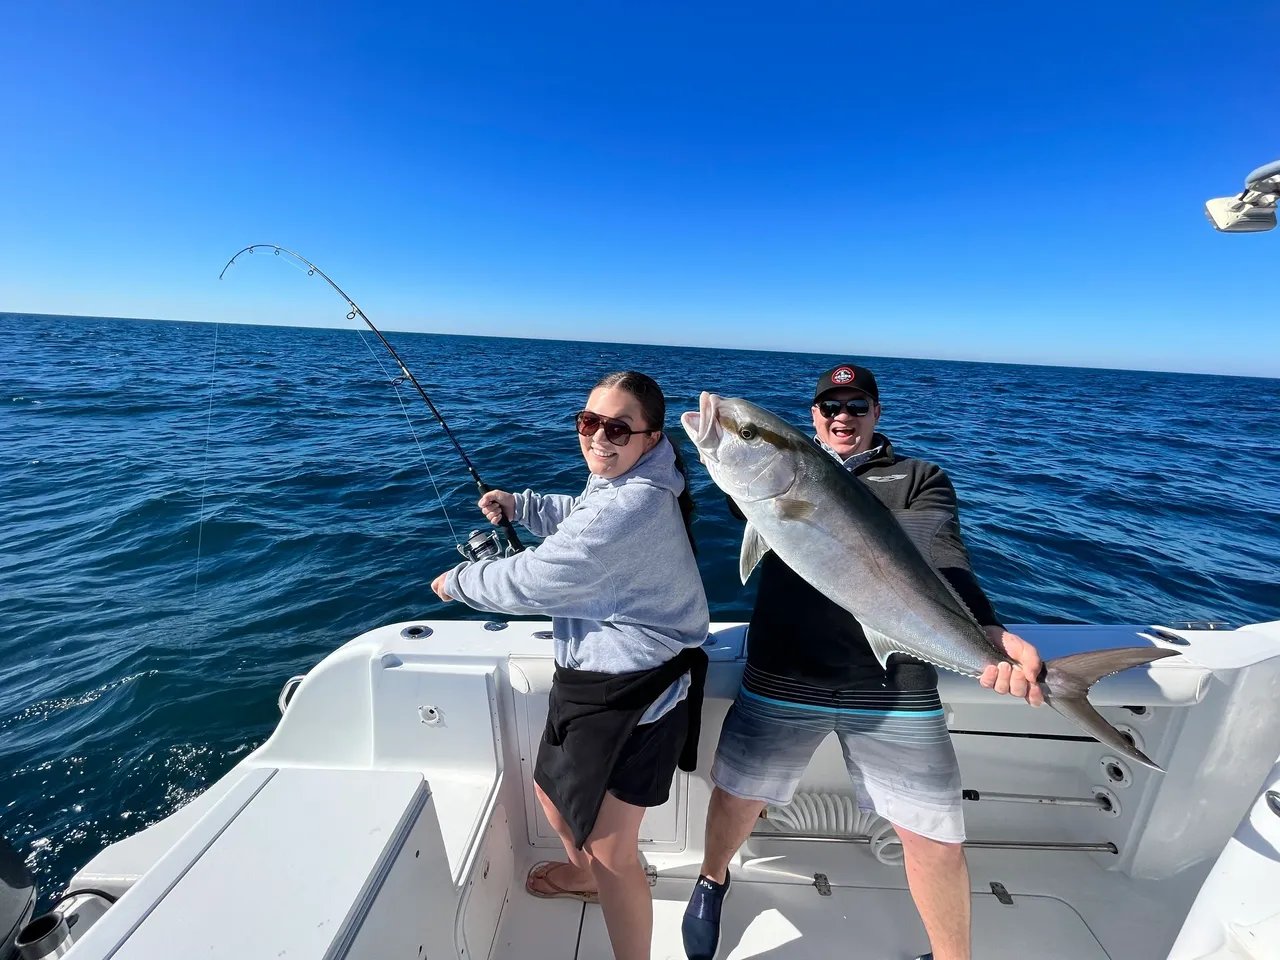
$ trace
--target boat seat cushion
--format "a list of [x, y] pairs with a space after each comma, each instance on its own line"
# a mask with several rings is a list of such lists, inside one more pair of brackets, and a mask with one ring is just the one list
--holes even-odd
[[214, 944], [226, 956], [275, 956], [283, 949], [291, 956], [323, 957], [363, 915], [396, 856], [430, 804], [430, 791], [420, 772], [396, 771], [255, 768], [246, 773], [77, 944], [77, 956], [135, 960], [170, 957], [178, 943], [184, 955], [201, 956]]

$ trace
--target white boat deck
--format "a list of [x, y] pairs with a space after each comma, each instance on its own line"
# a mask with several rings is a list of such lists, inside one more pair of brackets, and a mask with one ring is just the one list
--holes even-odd
[[[928, 950], [928, 942], [907, 888], [902, 867], [877, 863], [865, 845], [770, 841], [768, 848], [779, 852], [735, 865], [733, 885], [724, 909], [720, 960], [756, 958], [827, 960], [834, 956], [858, 960], [909, 960]], [[1101, 866], [1087, 853], [970, 849], [974, 957], [988, 960], [1134, 960], [1166, 954], [1133, 946], [1134, 931], [1146, 931], [1153, 946], [1170, 943], [1184, 917], [1178, 905], [1193, 897], [1208, 867], [1190, 873], [1175, 884], [1138, 882]], [[612, 957], [601, 907], [567, 899], [548, 900], [527, 895], [519, 881], [537, 856], [516, 871], [492, 960], [608, 960]], [[681, 920], [697, 870], [696, 863], [664, 867], [654, 886], [653, 960], [685, 960], [680, 933]], [[829, 895], [822, 895], [813, 879], [818, 872], [828, 878]], [[990, 888], [996, 882], [1013, 903], [1003, 904]]]
[[[521, 623], [493, 632], [471, 622], [380, 628], [342, 647], [306, 676], [271, 739], [187, 808], [102, 852], [72, 882], [124, 895], [104, 915], [79, 925], [70, 960], [169, 960], [176, 955], [246, 960], [383, 960], [606, 960], [612, 955], [600, 907], [527, 895], [522, 883], [533, 862], [563, 855], [529, 787], [553, 664], [539, 623]], [[1186, 655], [1101, 681], [1092, 701], [1167, 770], [1161, 774], [1127, 764], [1048, 710], [1037, 711], [957, 678], [943, 678], [942, 691], [966, 786], [983, 796], [966, 804], [973, 913], [974, 956], [980, 960], [1205, 960], [1212, 957], [1280, 958], [1280, 826], [1260, 791], [1280, 788], [1280, 623], [1217, 634], [1183, 631]], [[724, 915], [722, 960], [750, 958], [908, 960], [929, 949], [900, 865], [821, 822], [781, 829], [775, 816], [741, 849]], [[678, 774], [668, 803], [646, 814], [640, 851], [655, 875], [653, 959], [683, 960], [680, 920], [700, 866], [712, 754], [742, 670], [742, 628], [726, 624], [713, 637], [697, 773]], [[1146, 631], [1133, 628], [1019, 627], [1047, 656], [1144, 641]], [[800, 786], [801, 794], [849, 793], [839, 748], [831, 738], [819, 748]], [[1010, 802], [1001, 793], [1037, 794], [1058, 802]], [[1196, 930], [1183, 929], [1194, 903]]]
[[[909, 895], [904, 890], [834, 887], [825, 898], [810, 886], [744, 881], [733, 888], [726, 905], [721, 956], [725, 960], [829, 960], [834, 956], [883, 960], [907, 960], [927, 950], [928, 942]], [[1032, 931], [1039, 960], [1109, 960], [1106, 953], [1075, 910], [1063, 901], [1047, 897], [1018, 897], [1012, 906], [1001, 906], [992, 894], [976, 895], [973, 900], [974, 955], [988, 960], [1022, 960], [1027, 956], [1028, 934]], [[686, 960], [679, 931], [690, 883], [661, 880], [654, 889], [655, 937], [651, 955], [656, 960]], [[585, 906], [575, 960], [611, 960], [612, 956], [600, 907]], [[532, 955], [516, 951], [509, 957]]]

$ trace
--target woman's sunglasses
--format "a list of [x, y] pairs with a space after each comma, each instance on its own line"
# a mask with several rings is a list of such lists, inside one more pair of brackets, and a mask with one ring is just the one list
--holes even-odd
[[851, 416], [858, 417], [866, 416], [870, 412], [871, 402], [867, 397], [856, 397], [846, 400], [835, 400], [831, 399], [820, 401], [816, 404], [821, 415], [826, 419], [832, 419], [839, 415], [842, 410], [846, 410]]
[[594, 435], [603, 427], [606, 440], [617, 447], [626, 446], [632, 434], [646, 434], [659, 432], [659, 428], [647, 429], [633, 429], [625, 421], [604, 417], [590, 411], [582, 410], [575, 415], [576, 428], [580, 435], [589, 437]]

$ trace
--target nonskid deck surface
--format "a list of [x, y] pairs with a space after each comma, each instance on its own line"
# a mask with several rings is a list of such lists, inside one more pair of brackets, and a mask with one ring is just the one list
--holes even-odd
[[[830, 896], [821, 896], [815, 887], [791, 883], [736, 881], [725, 906], [720, 957], [724, 960], [824, 960], [837, 956], [851, 960], [909, 960], [928, 950], [928, 943], [908, 892], [894, 889], [831, 887]], [[1076, 911], [1064, 901], [1048, 896], [1016, 896], [1012, 905], [1003, 905], [992, 894], [973, 895], [973, 954], [988, 960], [1025, 960], [1031, 943], [1039, 960], [1111, 960]], [[494, 953], [495, 960], [613, 960], [601, 908], [566, 900], [539, 900], [518, 889], [509, 904], [504, 933]], [[679, 929], [692, 881], [663, 878], [654, 887], [654, 917], [653, 960], [685, 960]]]

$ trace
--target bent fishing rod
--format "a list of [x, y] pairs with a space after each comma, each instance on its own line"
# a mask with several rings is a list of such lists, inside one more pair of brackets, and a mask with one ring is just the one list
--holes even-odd
[[[358, 316], [377, 337], [393, 358], [402, 375], [392, 381], [393, 387], [408, 381], [417, 391], [461, 458], [482, 496], [494, 489], [484, 482], [442, 415], [423, 387], [409, 370], [395, 349], [356, 303], [326, 274], [316, 265], [291, 250], [272, 244], [252, 244], [238, 251], [226, 264], [219, 275], [220, 280], [241, 255], [263, 249], [270, 249], [276, 257], [284, 254], [306, 269], [308, 276], [320, 276], [349, 306], [347, 320], [355, 320]], [[459, 552], [470, 560], [484, 559], [503, 555], [496, 533], [477, 530], [472, 532], [466, 543], [457, 545]], [[511, 521], [504, 515], [500, 524], [509, 546], [509, 553], [521, 552], [524, 548]]]

